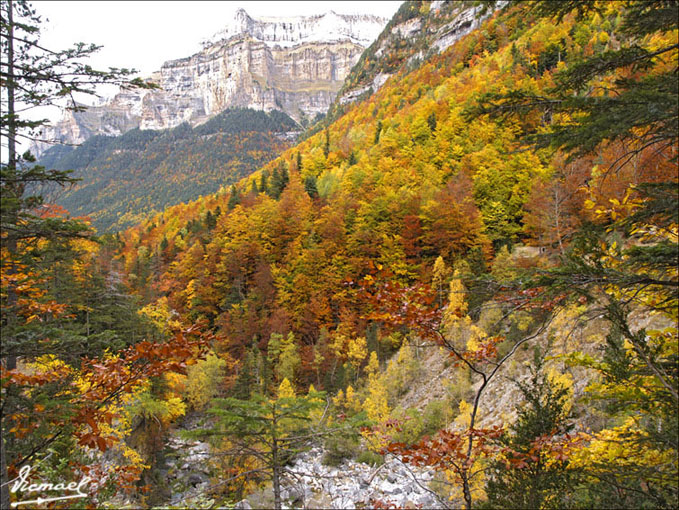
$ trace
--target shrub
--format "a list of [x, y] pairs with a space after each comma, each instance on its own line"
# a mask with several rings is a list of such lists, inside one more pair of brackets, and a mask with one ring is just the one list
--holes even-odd
[[322, 463], [327, 466], [338, 466], [346, 459], [354, 459], [359, 449], [358, 439], [354, 436], [338, 435], [334, 435], [327, 438], [324, 445], [326, 452], [323, 457]]
[[359, 462], [373, 466], [381, 466], [384, 462], [384, 457], [372, 451], [366, 450], [361, 453], [357, 458], [357, 462]]

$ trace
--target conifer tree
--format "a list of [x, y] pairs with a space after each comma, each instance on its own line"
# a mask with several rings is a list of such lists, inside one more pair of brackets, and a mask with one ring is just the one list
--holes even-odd
[[504, 460], [493, 462], [486, 489], [489, 506], [493, 508], [568, 508], [569, 492], [576, 477], [576, 472], [568, 470], [568, 461], [564, 459], [555, 459], [549, 449], [549, 440], [560, 437], [569, 432], [573, 426], [571, 413], [570, 388], [552, 380], [545, 368], [545, 358], [536, 347], [528, 382], [514, 381], [524, 400], [517, 408], [518, 418], [499, 440], [504, 449]]
[[[75, 182], [68, 172], [50, 169], [36, 165], [34, 156], [27, 151], [20, 155], [17, 150], [20, 142], [42, 141], [42, 130], [48, 120], [32, 120], [24, 113], [34, 108], [53, 105], [69, 108], [76, 111], [84, 108], [74, 100], [75, 94], [96, 95], [96, 85], [107, 83], [146, 87], [152, 86], [138, 79], [128, 80], [134, 70], [112, 68], [107, 71], [98, 71], [81, 61], [98, 50], [99, 46], [80, 43], [67, 50], [56, 51], [43, 47], [39, 42], [41, 18], [27, 1], [4, 0], [0, 5], [0, 37], [2, 41], [2, 60], [0, 64], [0, 79], [2, 83], [2, 108], [0, 113], [2, 146], [7, 148], [7, 160], [2, 162], [0, 169], [2, 268], [4, 287], [2, 297], [2, 357], [5, 370], [15, 369], [17, 356], [46, 335], [42, 331], [35, 336], [20, 333], [26, 324], [22, 321], [21, 302], [17, 297], [22, 275], [31, 274], [36, 258], [27, 255], [25, 248], [42, 240], [71, 239], [90, 236], [91, 232], [88, 226], [81, 222], [39, 213], [44, 199], [37, 191], [44, 184], [62, 186]], [[15, 411], [14, 390], [8, 386], [3, 397], [2, 446], [2, 486], [0, 504], [1, 508], [9, 508], [9, 494], [7, 482], [7, 455], [14, 454], [7, 447], [6, 417]], [[63, 354], [65, 344], [51, 342], [54, 355]]]
[[312, 411], [322, 408], [325, 403], [324, 394], [310, 391], [308, 395], [296, 396], [288, 379], [283, 379], [278, 390], [278, 395], [274, 398], [268, 398], [259, 394], [253, 394], [247, 401], [233, 398], [215, 400], [214, 405], [208, 412], [216, 417], [216, 424], [213, 428], [193, 431], [185, 435], [192, 437], [212, 437], [228, 439], [229, 448], [222, 454], [251, 459], [251, 469], [244, 473], [237, 474], [236, 478], [246, 476], [250, 479], [267, 479], [272, 481], [274, 496], [274, 508], [278, 509], [282, 508], [280, 479], [285, 471], [285, 466], [291, 457], [300, 452], [314, 435], [312, 416]]

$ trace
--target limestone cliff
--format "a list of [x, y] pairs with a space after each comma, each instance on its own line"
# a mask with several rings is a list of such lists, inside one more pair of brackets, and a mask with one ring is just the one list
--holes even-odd
[[[143, 129], [168, 129], [187, 121], [194, 126], [230, 107], [245, 107], [268, 111], [275, 109], [282, 110], [298, 121], [325, 113], [366, 46], [378, 35], [388, 20], [374, 16], [327, 14], [316, 16], [254, 19], [240, 8], [233, 20], [221, 31], [204, 43], [201, 51], [189, 57], [168, 61], [150, 79], [161, 86], [159, 90], [122, 90], [108, 103], [79, 112], [66, 112], [62, 120], [46, 130], [42, 138], [67, 143], [81, 143], [96, 134], [118, 135], [136, 127]], [[48, 146], [43, 144], [34, 148], [40, 153]]]
[[348, 76], [333, 105], [333, 110], [355, 101], [366, 94], [375, 92], [393, 75], [405, 66], [413, 65], [443, 51], [467, 34], [478, 28], [484, 19], [491, 15], [494, 9], [498, 9], [507, 4], [503, 1], [498, 2], [493, 6], [466, 1], [438, 0], [429, 3], [405, 2], [382, 32], [365, 52], [355, 67]]

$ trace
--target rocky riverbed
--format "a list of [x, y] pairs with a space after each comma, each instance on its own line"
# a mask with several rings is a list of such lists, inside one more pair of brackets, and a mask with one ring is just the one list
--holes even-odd
[[[322, 461], [326, 452], [321, 446], [315, 446], [300, 455], [287, 467], [281, 481], [281, 493], [284, 509], [302, 509], [325, 508], [330, 509], [371, 508], [378, 502], [400, 508], [445, 508], [445, 502], [439, 499], [430, 487], [435, 472], [409, 466], [391, 455], [379, 467], [348, 459], [336, 466], [327, 466]], [[173, 434], [167, 442], [164, 466], [160, 469], [172, 495], [167, 503], [170, 507], [208, 508], [215, 502], [209, 495], [210, 487], [220, 482], [219, 473], [211, 472], [209, 460], [211, 453], [209, 444], [201, 441], [183, 439]], [[270, 485], [236, 504], [237, 509], [273, 508], [273, 491]]]
[[[396, 458], [387, 459], [381, 466], [372, 466], [351, 460], [345, 460], [338, 467], [326, 466], [322, 462], [325, 452], [321, 447], [315, 447], [300, 455], [287, 469], [281, 484], [281, 494], [285, 509], [328, 508], [339, 509], [352, 508], [370, 508], [379, 501], [385, 504], [392, 504], [399, 508], [443, 508], [444, 504], [427, 486], [433, 479], [434, 472], [417, 469], [404, 464]], [[268, 488], [250, 496], [238, 504], [238, 508], [271, 508], [273, 501], [272, 489]]]

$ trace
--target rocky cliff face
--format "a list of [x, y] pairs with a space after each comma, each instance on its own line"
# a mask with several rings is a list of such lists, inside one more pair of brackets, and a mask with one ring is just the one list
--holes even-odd
[[417, 2], [404, 3], [394, 17], [386, 26], [383, 31], [366, 51], [348, 77], [336, 98], [333, 109], [353, 102], [368, 93], [374, 93], [394, 74], [409, 64], [426, 59], [436, 53], [442, 52], [464, 36], [479, 27], [481, 23], [497, 9], [503, 7], [508, 2], [498, 2], [493, 9], [483, 4], [479, 5], [472, 2], [445, 0], [436, 0], [421, 8]]
[[[229, 107], [245, 107], [263, 110], [280, 109], [299, 121], [326, 112], [345, 79], [365, 48], [381, 31], [388, 20], [374, 16], [326, 14], [321, 16], [254, 19], [240, 8], [231, 24], [203, 44], [203, 50], [189, 57], [167, 62], [149, 78], [160, 85], [160, 90], [122, 90], [107, 104], [91, 107], [82, 112], [67, 112], [63, 119], [44, 133], [44, 138], [67, 143], [81, 143], [95, 134], [119, 135], [135, 127], [143, 129], [167, 129], [188, 121], [194, 127]], [[34, 148], [38, 155], [48, 147], [44, 144]]]

